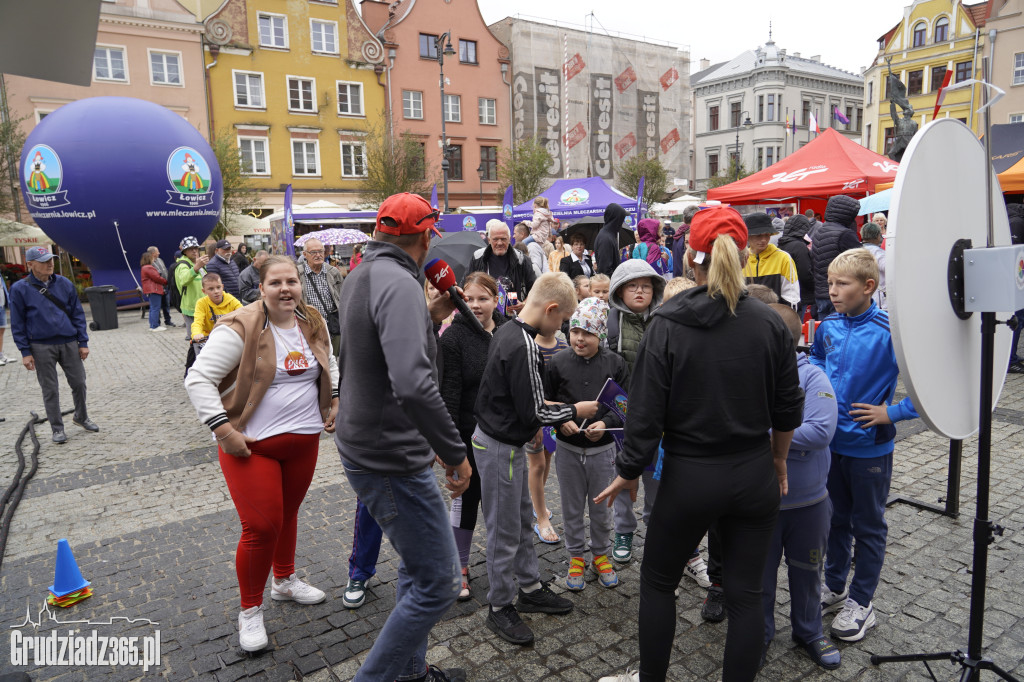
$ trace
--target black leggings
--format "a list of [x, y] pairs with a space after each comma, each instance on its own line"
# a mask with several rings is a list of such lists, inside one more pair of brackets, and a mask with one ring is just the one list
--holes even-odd
[[466, 448], [466, 455], [472, 470], [469, 486], [457, 500], [458, 504], [454, 504], [451, 516], [451, 522], [453, 526], [470, 531], [474, 530], [477, 524], [481, 498], [481, 490], [480, 481], [471, 441], [472, 432], [462, 438]]
[[682, 577], [686, 562], [712, 524], [716, 524], [721, 546], [728, 623], [722, 682], [746, 682], [755, 678], [765, 635], [761, 602], [763, 570], [779, 508], [780, 497], [770, 451], [767, 446], [756, 451], [700, 458], [686, 458], [666, 453], [660, 486], [647, 531], [641, 573], [639, 627], [640, 679], [645, 682], [665, 680], [675, 633], [676, 611], [674, 592]]

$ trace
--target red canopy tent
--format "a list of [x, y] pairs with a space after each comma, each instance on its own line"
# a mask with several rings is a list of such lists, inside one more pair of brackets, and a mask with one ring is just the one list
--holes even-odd
[[899, 165], [887, 157], [877, 154], [852, 141], [830, 128], [794, 153], [772, 166], [732, 183], [709, 190], [706, 198], [732, 204], [791, 202], [802, 199], [823, 199], [840, 194], [861, 197], [874, 192], [876, 184], [893, 182]]

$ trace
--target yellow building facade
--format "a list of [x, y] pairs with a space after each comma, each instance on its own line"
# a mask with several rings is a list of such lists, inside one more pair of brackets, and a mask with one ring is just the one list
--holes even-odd
[[368, 129], [380, 119], [386, 102], [382, 46], [365, 25], [351, 0], [228, 0], [216, 3], [199, 0], [184, 1], [205, 23], [205, 60], [212, 135], [229, 135], [240, 150], [243, 170], [252, 177], [267, 209], [282, 208], [285, 185], [292, 184], [296, 206], [322, 200], [348, 207], [359, 203], [365, 170], [365, 148]]
[[[914, 110], [913, 118], [921, 128], [932, 120], [937, 94], [947, 72], [952, 72], [951, 85], [979, 76], [984, 46], [984, 25], [989, 3], [966, 5], [948, 0], [916, 0], [904, 9], [902, 19], [879, 39], [879, 51], [871, 67], [864, 72], [865, 92], [863, 146], [883, 155], [892, 145], [894, 127], [887, 85], [889, 69], [907, 86], [908, 99]], [[939, 118], [949, 117], [961, 120], [977, 133], [980, 124], [978, 115], [974, 113], [981, 105], [979, 85], [948, 93], [938, 114]], [[897, 115], [901, 117], [903, 113], [897, 106]]]

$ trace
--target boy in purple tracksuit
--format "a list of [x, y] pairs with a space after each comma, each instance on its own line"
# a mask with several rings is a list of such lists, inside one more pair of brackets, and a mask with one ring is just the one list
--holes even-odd
[[[831, 459], [829, 447], [837, 424], [837, 405], [834, 390], [823, 370], [811, 364], [804, 353], [797, 352], [797, 363], [801, 386], [805, 395], [803, 422], [794, 432], [787, 460], [789, 491], [781, 500], [780, 511], [765, 566], [762, 597], [765, 620], [765, 644], [762, 654], [762, 666], [775, 633], [775, 602], [779, 561], [785, 552], [790, 592], [790, 616], [793, 640], [802, 646], [817, 664], [828, 670], [837, 669], [841, 663], [840, 653], [831, 640], [823, 634], [821, 604], [821, 576], [832, 511], [832, 507], [826, 487]], [[770, 305], [787, 324], [795, 342], [800, 342], [801, 318], [787, 305], [777, 303]]]

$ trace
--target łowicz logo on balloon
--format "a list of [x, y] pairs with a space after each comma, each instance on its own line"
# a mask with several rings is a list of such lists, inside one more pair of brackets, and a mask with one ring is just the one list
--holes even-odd
[[168, 179], [174, 190], [168, 190], [168, 204], [177, 206], [190, 207], [206, 206], [213, 203], [213, 192], [210, 191], [212, 174], [209, 166], [201, 154], [190, 147], [179, 147], [168, 156], [167, 169]]
[[54, 150], [45, 145], [39, 144], [30, 149], [26, 159], [26, 164], [23, 170], [25, 183], [27, 188], [27, 200], [31, 207], [41, 209], [47, 209], [63, 206], [69, 203], [66, 198], [67, 191], [60, 191], [63, 176], [61, 162]]

